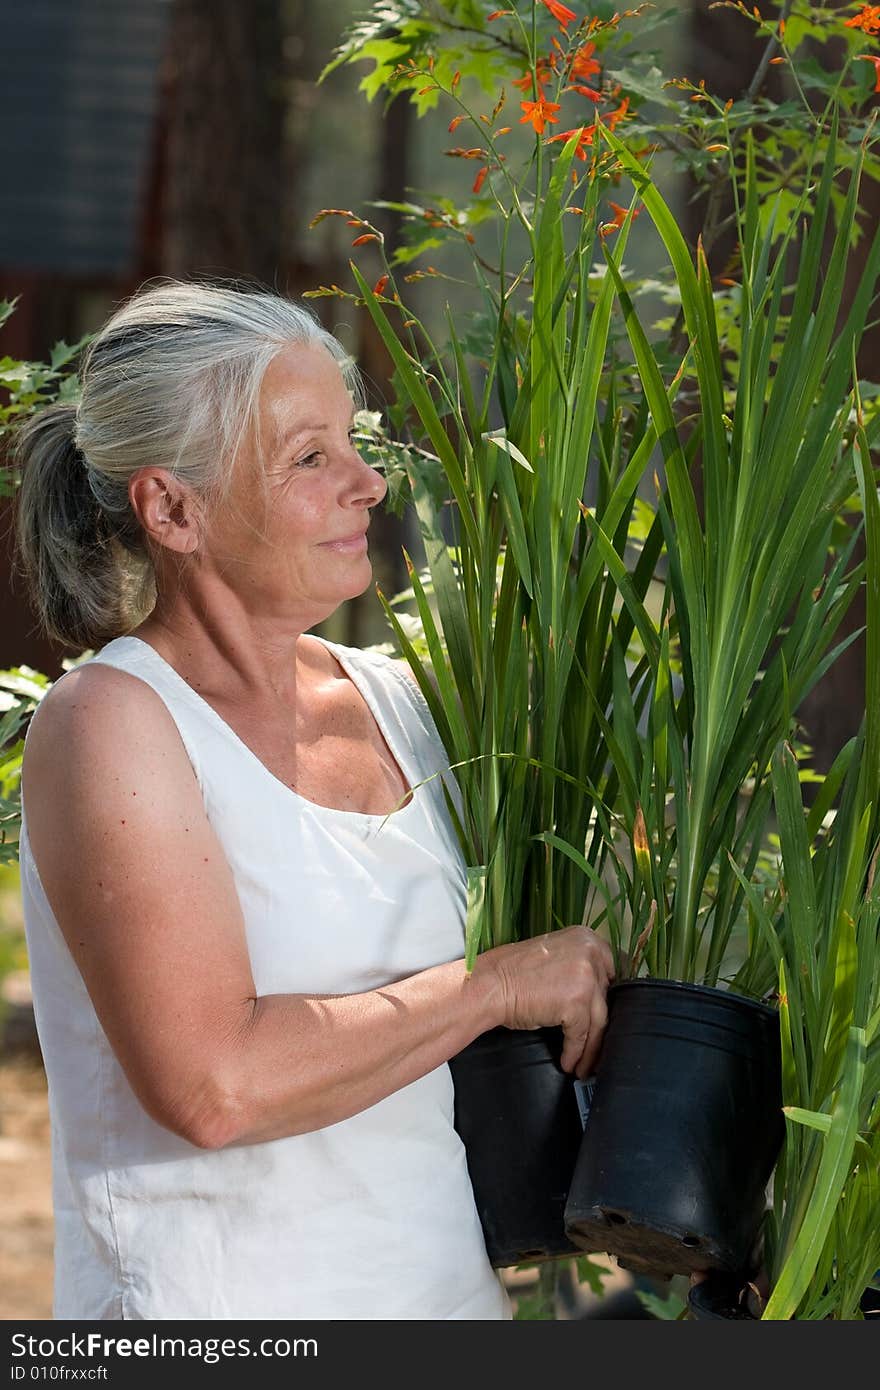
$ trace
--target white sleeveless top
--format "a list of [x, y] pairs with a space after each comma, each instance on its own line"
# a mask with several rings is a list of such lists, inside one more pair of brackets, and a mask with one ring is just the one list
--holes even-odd
[[[22, 896], [36, 1018], [49, 1085], [55, 1225], [55, 1319], [71, 1320], [140, 1319], [498, 1319], [512, 1316], [504, 1285], [488, 1262], [461, 1143], [453, 1125], [453, 1086], [446, 1063], [355, 1116], [311, 1133], [215, 1151], [200, 1150], [153, 1121], [141, 1107], [108, 1043], [45, 895], [24, 822], [20, 842]], [[149, 644], [122, 636], [91, 658], [129, 672], [155, 689], [174, 719], [202, 790], [206, 812], [230, 863], [243, 913], [257, 994], [365, 992], [462, 955], [466, 876], [438, 778], [417, 789], [408, 804], [387, 818], [321, 807], [301, 797], [272, 775], [223, 720]], [[449, 763], [422, 695], [388, 657], [324, 642], [367, 702], [410, 787]], [[161, 845], [156, 846], [156, 873], [162, 873]]]

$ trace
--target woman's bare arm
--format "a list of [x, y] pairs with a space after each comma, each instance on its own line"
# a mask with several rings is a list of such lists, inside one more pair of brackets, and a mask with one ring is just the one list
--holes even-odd
[[34, 717], [25, 752], [22, 787], [29, 836], [49, 900], [111, 1045], [142, 1105], [158, 1122], [203, 1148], [262, 1141], [314, 1130], [353, 1115], [435, 1068], [484, 1030], [502, 1023], [519, 1028], [563, 1021], [567, 1034], [567, 1065], [584, 1074], [604, 1024], [604, 990], [611, 968], [606, 949], [583, 927], [485, 954], [469, 979], [461, 961], [440, 965], [380, 989], [350, 996], [256, 995], [233, 875], [205, 813], [201, 792], [173, 720], [161, 699], [147, 684], [110, 666], [94, 665], [70, 673], [48, 695]]

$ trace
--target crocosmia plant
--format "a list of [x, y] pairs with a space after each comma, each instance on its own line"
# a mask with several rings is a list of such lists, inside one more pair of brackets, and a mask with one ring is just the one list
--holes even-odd
[[[871, 130], [870, 14], [786, 5], [773, 17], [733, 4], [756, 55], [754, 83], [741, 100], [717, 100], [698, 76], [661, 71], [653, 45], [665, 15], [653, 6], [585, 11], [540, 0], [498, 8], [468, 3], [376, 6], [343, 42], [333, 64], [372, 60], [366, 94], [385, 91], [448, 114], [449, 156], [471, 166], [461, 199], [399, 204], [409, 239], [390, 253], [364, 212], [330, 210], [353, 223], [355, 244], [383, 255], [378, 279], [355, 266], [353, 291], [372, 316], [396, 365], [393, 427], [366, 440], [401, 478], [418, 517], [425, 562], [410, 560], [412, 614], [383, 597], [395, 635], [430, 704], [463, 795], [456, 822], [469, 871], [468, 952], [584, 919], [608, 932], [624, 971], [728, 985], [760, 997], [776, 988], [773, 957], [749, 927], [744, 882], [773, 864], [771, 757], [781, 738], [796, 742], [798, 706], [849, 641], [838, 630], [864, 575], [856, 550], [861, 513], [855, 471], [854, 362], [874, 298], [880, 242], [867, 243], [859, 190], [876, 169]], [[689, 244], [671, 204], [668, 150], [695, 185], [704, 233]], [[406, 303], [411, 282], [429, 279], [448, 302], [441, 332]], [[874, 387], [861, 382], [861, 416], [869, 448], [878, 432]], [[707, 254], [718, 235], [734, 231], [737, 248], [713, 276]], [[462, 277], [480, 294], [480, 311], [460, 317], [455, 298]], [[863, 260], [859, 288], [847, 302], [845, 276], [855, 247]], [[786, 96], [772, 100], [762, 84], [777, 68], [786, 75]], [[443, 264], [463, 250], [470, 254], [469, 278]], [[635, 250], [654, 267], [650, 278], [629, 269]], [[824, 42], [836, 64], [814, 61]]]

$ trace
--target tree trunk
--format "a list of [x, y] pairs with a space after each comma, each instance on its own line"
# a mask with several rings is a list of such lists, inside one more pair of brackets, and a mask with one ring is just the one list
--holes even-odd
[[280, 0], [175, 0], [170, 42], [170, 98], [163, 262], [167, 273], [181, 276], [192, 272], [253, 279], [272, 287], [281, 261], [282, 209], [283, 83], [283, 34]]

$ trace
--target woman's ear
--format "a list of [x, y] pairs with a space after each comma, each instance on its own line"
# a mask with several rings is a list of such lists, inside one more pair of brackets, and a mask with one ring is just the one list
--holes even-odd
[[129, 498], [133, 510], [151, 543], [182, 554], [193, 552], [198, 547], [200, 511], [195, 497], [164, 469], [144, 469], [135, 473], [129, 481]]

